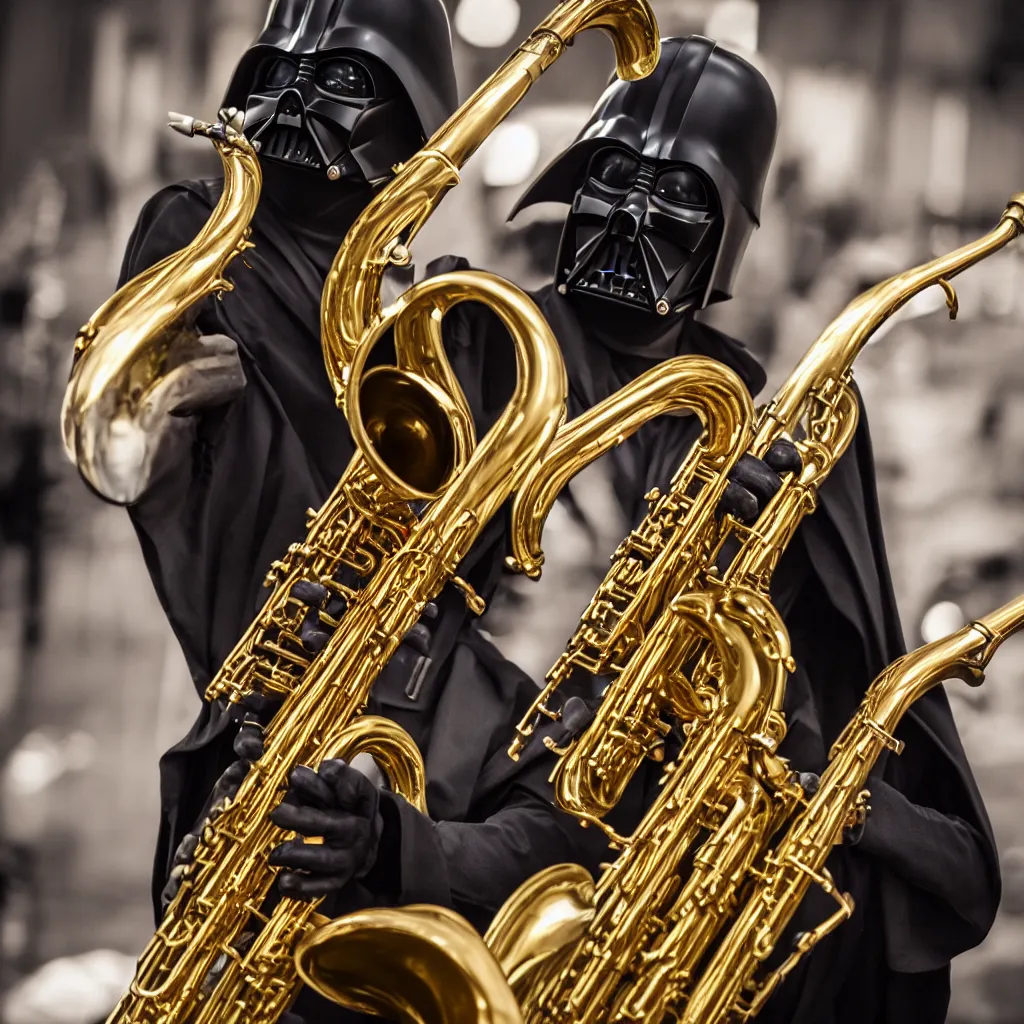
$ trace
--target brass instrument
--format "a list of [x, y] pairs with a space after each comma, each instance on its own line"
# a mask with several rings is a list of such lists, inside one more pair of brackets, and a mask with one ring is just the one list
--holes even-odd
[[97, 310], [76, 336], [71, 380], [65, 394], [61, 420], [64, 448], [88, 484], [106, 499], [126, 505], [138, 499], [157, 454], [152, 425], [181, 401], [178, 370], [184, 360], [195, 356], [198, 334], [189, 321], [189, 313], [204, 298], [233, 290], [225, 274], [232, 261], [251, 247], [250, 223], [258, 205], [263, 179], [257, 155], [245, 136], [228, 124], [204, 122], [172, 113], [170, 126], [185, 135], [209, 137], [221, 158], [224, 174], [224, 192], [204, 229], [190, 245], [159, 262], [120, 289]]
[[[774, 675], [760, 711], [743, 726], [731, 768], [703, 795], [673, 801], [663, 792], [631, 836], [619, 836], [601, 820], [619, 801], [630, 779], [646, 758], [661, 759], [669, 716], [685, 723], [686, 739], [681, 757], [666, 773], [662, 788], [691, 793], [712, 764], [690, 758], [737, 726], [722, 716], [732, 675], [721, 650], [721, 621], [709, 632], [677, 614], [678, 603], [703, 595], [715, 601], [720, 619], [743, 625], [746, 636], [777, 668], [787, 654], [776, 633], [752, 631], [746, 616], [735, 614], [736, 599], [767, 598], [772, 573], [802, 519], [816, 508], [816, 492], [854, 437], [860, 407], [851, 383], [853, 362], [877, 328], [920, 291], [936, 283], [944, 289], [952, 317], [958, 309], [950, 278], [1004, 247], [1024, 229], [1024, 194], [1013, 195], [997, 227], [973, 243], [875, 286], [852, 302], [818, 339], [771, 402], [758, 415], [750, 451], [762, 457], [776, 439], [801, 431], [802, 472], [788, 475], [754, 527], [731, 520], [694, 522], [692, 509], [672, 514], [710, 476], [699, 446], [683, 463], [667, 495], [652, 494], [649, 516], [623, 544], [569, 646], [552, 671], [533, 712], [558, 718], [550, 698], [577, 667], [610, 680], [592, 723], [580, 738], [561, 751], [554, 775], [558, 803], [586, 824], [604, 829], [622, 852], [598, 883], [590, 903], [563, 902], [563, 919], [575, 921], [578, 936], [558, 950], [540, 940], [541, 954], [525, 942], [512, 975], [527, 1021], [567, 1024], [658, 1020], [683, 1014], [703, 960], [742, 895], [766, 844], [807, 797], [775, 753], [786, 732], [781, 707], [786, 675]], [[541, 927], [538, 918], [516, 893], [498, 918], [506, 932], [529, 933]], [[541, 479], [559, 470], [539, 467], [519, 495], [542, 495]], [[524, 719], [511, 753], [516, 754], [535, 726], [533, 714]], [[676, 781], [680, 769], [694, 771], [694, 780]], [[494, 946], [502, 941], [495, 924], [487, 939]], [[534, 499], [546, 506], [549, 494]]]
[[[750, 451], [762, 457], [776, 439], [801, 429], [802, 472], [789, 475], [754, 527], [746, 527], [727, 517], [718, 525], [708, 512], [700, 523], [686, 503], [714, 475], [700, 446], [683, 463], [667, 495], [652, 494], [649, 516], [623, 545], [531, 714], [523, 721], [512, 755], [529, 739], [536, 713], [558, 718], [550, 698], [577, 667], [610, 680], [588, 730], [562, 751], [554, 775], [558, 803], [586, 824], [603, 829], [622, 852], [586, 898], [578, 869], [563, 868], [560, 881], [577, 887], [553, 908], [532, 909], [523, 897], [530, 883], [508, 901], [486, 938], [499, 951], [514, 934], [516, 950], [504, 963], [527, 1021], [564, 1024], [657, 1021], [669, 1016], [707, 1024], [718, 1018], [689, 1009], [701, 964], [754, 877], [768, 841], [807, 799], [796, 779], [775, 753], [786, 732], [782, 709], [788, 651], [784, 628], [766, 600], [773, 570], [799, 524], [816, 507], [816, 492], [854, 436], [859, 409], [851, 378], [854, 359], [880, 325], [926, 286], [941, 285], [953, 317], [958, 307], [950, 278], [1002, 248], [1024, 230], [1024, 193], [1013, 196], [998, 226], [979, 240], [873, 287], [850, 304], [816, 342], [757, 420]], [[602, 821], [645, 758], [661, 759], [669, 716], [686, 724], [683, 754], [666, 770], [661, 793], [631, 836], [618, 835]], [[729, 715], [736, 673], [722, 648], [737, 626], [762, 659], [760, 705], [743, 723]], [[518, 496], [538, 504], [525, 523], [542, 519], [552, 497], [545, 480], [564, 471], [554, 463], [558, 440]], [[717, 611], [702, 623], [678, 611], [699, 597]], [[544, 920], [560, 919], [561, 947], [548, 936]], [[748, 612], [756, 597], [764, 600], [760, 625], [754, 628]], [[720, 763], [708, 754], [728, 740], [734, 744]], [[746, 966], [735, 959], [723, 967], [721, 978]], [[518, 557], [529, 569], [532, 552], [528, 543]]]
[[[363, 714], [374, 681], [426, 606], [455, 575], [456, 567], [523, 473], [521, 468], [547, 447], [564, 415], [566, 378], [556, 341], [536, 307], [513, 286], [487, 275], [465, 273], [455, 282], [439, 276], [409, 291], [400, 309], [384, 314], [365, 342], [371, 346], [403, 316], [428, 318], [469, 297], [487, 302], [507, 326], [518, 350], [519, 378], [511, 404], [465, 464], [417, 520], [400, 531], [396, 518], [381, 525], [371, 504], [380, 492], [390, 504], [397, 500], [368, 471], [359, 453], [336, 490], [314, 518], [307, 543], [294, 547], [278, 571], [271, 601], [207, 690], [208, 699], [242, 700], [270, 676], [281, 693], [290, 677], [272, 669], [299, 640], [290, 626], [298, 604], [290, 594], [297, 580], [319, 582], [348, 603], [326, 647], [302, 669], [265, 732], [264, 756], [255, 764], [236, 795], [205, 830], [183, 885], [141, 958], [134, 983], [110, 1020], [128, 1022], [274, 1021], [290, 1006], [302, 984], [292, 957], [303, 937], [324, 922], [314, 904], [284, 898], [269, 913], [262, 910], [278, 871], [267, 864], [270, 852], [290, 835], [269, 822], [293, 767], [367, 751], [377, 759], [395, 790], [424, 812], [424, 765], [413, 740], [390, 720]], [[320, 571], [331, 565], [367, 568], [373, 563], [373, 573], [359, 590], [348, 590]], [[401, 544], [381, 557], [380, 539]], [[260, 650], [270, 650], [271, 661], [261, 665]]]
[[[852, 385], [853, 360], [879, 326], [922, 289], [938, 283], [954, 316], [958, 305], [949, 279], [1003, 247], [1024, 230], [1024, 194], [1013, 196], [998, 226], [983, 238], [874, 287], [854, 301], [821, 336], [756, 422], [748, 417], [737, 379], [731, 430], [761, 456], [777, 438], [801, 429], [802, 472], [789, 475], [754, 527], [715, 517], [715, 490], [737, 453], [720, 449], [707, 429], [664, 495], [653, 493], [646, 521], [628, 537], [511, 750], [516, 756], [535, 728], [535, 716], [560, 717], [550, 698], [577, 668], [609, 679], [594, 720], [581, 736], [560, 749], [546, 739], [560, 760], [553, 776], [559, 804], [586, 825], [603, 829], [621, 852], [596, 883], [580, 866], [555, 865], [526, 882], [498, 913], [485, 939], [508, 979], [502, 985], [473, 974], [482, 949], [468, 937], [450, 943], [424, 919], [365, 912], [356, 927], [342, 920], [309, 938], [300, 950], [301, 969], [312, 986], [326, 984], [316, 965], [333, 962], [361, 936], [381, 949], [390, 941], [405, 951], [425, 942], [459, 984], [474, 999], [457, 1001], [440, 1020], [482, 1023], [513, 994], [527, 1023], [605, 1024], [682, 1018], [700, 1024], [756, 1013], [778, 980], [755, 977], [807, 884], [829, 884], [820, 866], [858, 805], [874, 743], [885, 743], [895, 720], [924, 683], [920, 667], [940, 678], [942, 664], [986, 658], [1024, 612], [1020, 602], [941, 645], [907, 657], [885, 673], [835, 751], [834, 772], [813, 800], [776, 752], [785, 734], [782, 696], [791, 664], [787, 631], [766, 596], [773, 570], [803, 517], [815, 510], [817, 489], [853, 439], [860, 407]], [[541, 565], [539, 529], [560, 488], [585, 458], [615, 444], [615, 417], [632, 423], [615, 396], [564, 428], [516, 495], [515, 564], [536, 575]], [[661, 792], [631, 836], [618, 835], [603, 820], [645, 758], [662, 759], [670, 716], [683, 723], [683, 752], [664, 769]], [[767, 851], [770, 841], [796, 816], [789, 860]], [[838, 916], [802, 942], [807, 949], [848, 911], [848, 900]], [[755, 987], [753, 1008], [739, 1004], [744, 986]], [[630, 386], [640, 395], [654, 382], [644, 378]], [[713, 406], [721, 416], [730, 404], [721, 393]], [[738, 908], [744, 923], [727, 929]]]
[[[134, 981], [109, 1020], [126, 1024], [274, 1021], [291, 1005], [302, 983], [294, 953], [326, 923], [311, 904], [285, 899], [266, 909], [277, 871], [267, 864], [270, 851], [290, 835], [268, 822], [294, 766], [367, 751], [377, 758], [395, 790], [424, 811], [424, 765], [414, 742], [395, 723], [363, 714], [373, 683], [428, 602], [450, 581], [463, 592], [472, 611], [483, 612], [483, 602], [455, 572], [481, 531], [551, 444], [565, 416], [566, 376], [557, 343], [536, 306], [516, 287], [490, 274], [469, 271], [442, 275], [415, 286], [390, 307], [383, 309], [378, 290], [387, 265], [409, 262], [408, 245], [446, 192], [458, 182], [459, 168], [581, 31], [596, 26], [612, 35], [622, 77], [639, 77], [655, 69], [660, 51], [656, 22], [645, 0], [567, 0], [403, 168], [364, 211], [339, 251], [324, 290], [321, 320], [328, 373], [358, 449], [341, 481], [319, 511], [310, 511], [308, 536], [270, 569], [271, 597], [207, 689], [206, 698], [238, 704], [256, 692], [284, 699], [265, 733], [263, 754], [233, 799], [214, 809], [180, 890], [140, 960]], [[225, 197], [194, 244], [129, 282], [96, 314], [81, 334], [63, 418], [68, 447], [87, 480], [103, 491], [107, 461], [117, 461], [116, 420], [126, 416], [145, 433], [146, 402], [168, 387], [174, 371], [170, 340], [199, 299], [229, 287], [223, 275], [228, 262], [248, 245], [248, 224], [258, 200], [259, 171], [250, 144], [229, 127], [187, 122], [189, 130], [214, 137], [225, 165]], [[478, 445], [471, 414], [444, 350], [440, 323], [451, 308], [464, 301], [485, 302], [506, 326], [514, 343], [519, 377], [509, 407]], [[297, 636], [305, 610], [294, 589], [299, 582], [320, 584], [345, 605], [338, 619], [323, 618], [334, 631], [324, 650], [312, 657]], [[428, 995], [411, 982], [409, 990], [388, 989], [389, 1004], [422, 1020], [417, 1004]], [[365, 369], [376, 344], [393, 333], [397, 365]], [[359, 1007], [361, 995], [340, 985], [330, 998]], [[465, 930], [437, 913], [428, 915], [456, 936]], [[428, 502], [418, 514], [408, 502]]]
[[[547, 703], [576, 669], [616, 679], [634, 654], [669, 596], [705, 582], [749, 586], [766, 594], [776, 565], [803, 518], [817, 508], [816, 492], [854, 437], [860, 410], [852, 384], [853, 362], [878, 328], [917, 294], [936, 283], [944, 289], [952, 319], [959, 309], [950, 279], [1004, 247], [1024, 229], [1024, 193], [1012, 196], [998, 226], [981, 238], [931, 262], [881, 282], [851, 302], [815, 342], [770, 403], [759, 412], [749, 451], [762, 457], [775, 441], [802, 429], [806, 437], [796, 442], [804, 466], [799, 476], [789, 475], [754, 527], [746, 527], [730, 517], [716, 530], [709, 521], [694, 524], [687, 498], [712, 475], [698, 446], [679, 469], [667, 495], [652, 494], [648, 516], [617, 550], [610, 569], [534, 705], [521, 722], [510, 753], [516, 757], [532, 733], [537, 716], [559, 717]], [[660, 746], [660, 718], [673, 702], [685, 702], [677, 711], [685, 718], [702, 702], [691, 699], [697, 681], [675, 696], [643, 703], [644, 679], [638, 678], [639, 689], [611, 685], [592, 728], [559, 764], [559, 785], [571, 810], [600, 817], [615, 805], [642, 760]], [[554, 474], [568, 475], [548, 456], [524, 485], [516, 501], [534, 501], [538, 507], [523, 512], [524, 522], [543, 521], [553, 499], [545, 479]], [[537, 565], [535, 535], [521, 540], [515, 561], [529, 568]], [[739, 552], [723, 571], [717, 565], [720, 555], [731, 544], [739, 544]], [[614, 745], [606, 741], [613, 729], [627, 728], [627, 742]], [[693, 542], [703, 528], [706, 539], [702, 545]], [[640, 716], [629, 709], [646, 708]]]
[[[1002, 643], [1024, 626], [1024, 596], [1020, 596], [998, 610], [895, 661], [874, 680], [856, 714], [830, 750], [829, 764], [814, 795], [808, 800], [784, 838], [759, 862], [745, 903], [697, 982], [681, 1017], [682, 1024], [718, 1024], [735, 1017], [744, 1020], [755, 1017], [780, 982], [818, 942], [849, 918], [854, 908], [851, 897], [839, 891], [824, 863], [833, 847], [841, 843], [845, 830], [860, 819], [870, 795], [865, 788], [872, 768], [886, 749], [898, 755], [904, 746], [893, 734], [909, 706], [946, 679], [956, 677], [973, 686], [982, 685], [985, 669]], [[819, 886], [837, 902], [836, 912], [818, 927], [797, 937], [794, 951], [774, 972], [764, 972], [763, 964], [772, 953], [801, 900], [813, 884]]]

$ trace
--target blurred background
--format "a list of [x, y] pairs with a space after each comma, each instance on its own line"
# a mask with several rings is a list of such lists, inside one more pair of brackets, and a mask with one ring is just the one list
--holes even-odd
[[[125, 241], [143, 201], [170, 180], [213, 172], [210, 147], [175, 136], [163, 126], [168, 108], [213, 117], [235, 61], [263, 22], [266, 0], [0, 0], [0, 900], [0, 986], [5, 1024], [69, 1021], [87, 1024], [108, 1012], [152, 930], [148, 888], [157, 819], [157, 757], [191, 725], [198, 701], [150, 586], [126, 516], [89, 495], [59, 449], [57, 422], [74, 332], [113, 288]], [[991, 226], [1024, 177], [1024, 3], [1004, 0], [654, 0], [664, 35], [701, 32], [749, 57], [771, 80], [781, 109], [781, 132], [760, 231], [751, 245], [734, 301], [710, 313], [711, 322], [745, 340], [769, 366], [772, 388], [841, 307], [869, 284], [951, 248]], [[960, 319], [950, 324], [940, 290], [921, 296], [868, 350], [857, 367], [873, 426], [888, 544], [909, 644], [940, 635], [1024, 589], [1024, 284], [1020, 251], [1012, 247], [962, 278]], [[540, 207], [510, 227], [504, 219], [519, 190], [578, 130], [611, 71], [610, 47], [598, 36], [581, 40], [473, 161], [416, 246], [417, 263], [452, 249], [529, 287], [545, 281], [563, 210]], [[962, 1024], [1024, 1022], [1024, 643], [1010, 643], [995, 661], [987, 687], [969, 697], [953, 686], [956, 715], [999, 836], [1005, 881], [1003, 912], [987, 943], [956, 962], [952, 1021]], [[538, 595], [515, 592], [494, 632], [508, 652], [539, 677], [556, 654], [624, 527], [608, 512], [590, 538], [574, 534], [556, 517], [549, 529], [564, 533]], [[463, 94], [468, 94], [548, 11], [552, 0], [449, 0]], [[599, 468], [586, 478], [597, 508], [612, 508]]]

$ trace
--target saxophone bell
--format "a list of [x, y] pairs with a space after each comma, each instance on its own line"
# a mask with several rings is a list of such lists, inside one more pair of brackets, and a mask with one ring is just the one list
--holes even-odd
[[498, 963], [469, 924], [457, 914], [440, 907], [418, 905], [395, 909], [375, 908], [343, 917], [310, 934], [296, 950], [296, 964], [301, 979], [321, 996], [350, 1009], [388, 1019], [443, 1024], [522, 1024], [521, 1012]]
[[[440, 324], [446, 309], [459, 302], [477, 298], [459, 287], [426, 317], [407, 317], [400, 312], [404, 297], [389, 311], [382, 310], [380, 296], [384, 273], [390, 265], [408, 265], [410, 244], [445, 194], [460, 182], [459, 170], [487, 136], [481, 125], [491, 130], [511, 113], [542, 74], [563, 55], [577, 35], [589, 29], [600, 29], [613, 40], [618, 75], [624, 79], [642, 78], [655, 70], [662, 52], [657, 22], [648, 0], [563, 0], [531, 35], [376, 196], [377, 216], [360, 220], [359, 229], [350, 231], [325, 282], [321, 327], [327, 372], [340, 407], [346, 412], [355, 443], [373, 472], [399, 495], [410, 500], [435, 497], [446, 481], [461, 470], [473, 449], [472, 418], [460, 386], [444, 355]], [[377, 380], [371, 389], [376, 408], [368, 408], [366, 421], [357, 409], [371, 374], [363, 376], [366, 352], [378, 342], [381, 318], [396, 310], [395, 336], [396, 364], [387, 383]], [[431, 383], [449, 400], [445, 405], [433, 409]], [[412, 468], [418, 454], [427, 458], [423, 470]], [[355, 281], [345, 270], [350, 267], [364, 268]]]
[[[193, 868], [139, 960], [134, 980], [110, 1018], [110, 1024], [274, 1024], [294, 1001], [303, 980], [344, 1004], [412, 1022], [521, 1024], [520, 1012], [496, 959], [466, 922], [436, 907], [372, 911], [325, 925], [314, 904], [287, 898], [268, 906], [277, 873], [268, 853], [288, 836], [270, 820], [295, 764], [315, 767], [327, 757], [365, 750], [379, 759], [395, 790], [424, 809], [423, 765], [415, 744], [399, 727], [364, 715], [372, 686], [425, 607], [450, 583], [462, 588], [473, 611], [483, 605], [455, 573], [486, 525], [499, 512], [551, 444], [566, 415], [567, 378], [558, 343], [536, 305], [520, 289], [492, 275], [470, 271], [451, 272], [417, 284], [385, 309], [379, 296], [386, 265], [407, 262], [406, 247], [446, 192], [458, 183], [458, 169], [582, 30], [594, 26], [612, 33], [623, 74], [638, 75], [657, 65], [659, 33], [647, 0], [563, 0], [533, 36], [374, 197], [349, 232], [328, 276], [322, 298], [321, 323], [328, 375], [358, 450], [331, 495], [309, 518], [306, 538], [275, 563], [269, 578], [273, 591], [208, 688], [206, 698], [238, 703], [257, 691], [285, 698], [265, 731], [264, 755], [220, 816], [204, 831], [194, 851]], [[72, 428], [92, 412], [102, 427], [123, 415], [137, 417], [148, 388], [167, 378], [169, 334], [201, 299], [230, 287], [223, 274], [228, 262], [248, 247], [248, 228], [259, 197], [260, 169], [253, 147], [230, 129], [214, 141], [226, 167], [222, 203], [192, 245], [130, 281], [83, 329], [70, 395]], [[443, 347], [442, 320], [451, 307], [470, 300], [488, 306], [507, 328], [517, 357], [515, 387], [505, 410], [477, 445], [470, 409]], [[300, 641], [308, 606], [294, 590], [301, 583], [314, 584], [341, 601], [342, 613], [322, 650], [312, 653]], [[392, 366], [375, 367], [369, 356], [386, 336], [395, 342]], [[88, 459], [74, 443], [69, 448], [88, 480]], [[422, 511], [408, 502], [434, 497]], [[200, 133], [195, 124], [179, 118], [182, 127]]]
[[465, 427], [472, 424], [460, 418], [460, 410], [445, 392], [421, 376], [394, 367], [382, 366], [368, 372], [360, 385], [360, 404], [364, 410], [363, 429], [371, 450], [376, 456], [378, 473], [386, 469], [390, 484], [401, 480], [400, 490], [409, 498], [433, 498], [441, 492], [465, 459]]

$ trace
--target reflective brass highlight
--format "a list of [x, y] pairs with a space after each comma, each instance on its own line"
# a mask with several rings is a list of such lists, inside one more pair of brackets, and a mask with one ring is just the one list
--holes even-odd
[[499, 962], [514, 991], [522, 1002], [524, 983], [553, 956], [560, 954], [567, 945], [581, 938], [593, 914], [594, 882], [589, 872], [579, 865], [561, 864], [540, 872], [522, 886], [497, 914], [485, 935], [485, 943]]
[[324, 997], [337, 1000], [339, 993], [346, 993], [344, 1006], [388, 1019], [426, 1024], [456, 1024], [470, 1020], [485, 1024], [521, 1024], [522, 1018], [513, 994], [502, 988], [504, 981], [501, 969], [470, 925], [457, 914], [439, 907], [419, 905], [398, 909], [377, 908], [349, 915], [323, 927], [300, 943], [296, 956], [300, 978]]
[[[700, 446], [715, 473], [713, 482], [699, 504], [700, 509], [713, 507], [709, 502], [717, 503], [727, 482], [726, 475], [752, 438], [753, 404], [741, 380], [732, 370], [715, 360], [700, 356], [680, 356], [669, 360], [648, 371], [575, 420], [563, 426], [549, 450], [529, 474], [514, 499], [511, 566], [533, 578], [540, 577], [543, 558], [541, 535], [545, 521], [565, 485], [583, 468], [631, 436], [646, 423], [662, 415], [689, 411], [699, 415], [705, 427]], [[662, 506], [661, 517], [677, 519], [683, 514], [681, 501], [671, 508]]]
[[245, 136], [227, 124], [210, 124], [174, 114], [171, 126], [184, 134], [205, 136], [214, 144], [224, 168], [224, 191], [205, 228], [191, 244], [127, 283], [97, 310], [77, 334], [71, 379], [65, 394], [61, 423], [65, 451], [92, 489], [112, 503], [128, 504], [138, 499], [150, 480], [160, 435], [154, 428], [184, 399], [178, 370], [184, 360], [197, 356], [198, 334], [190, 322], [190, 312], [205, 297], [230, 291], [234, 286], [225, 276], [231, 261], [251, 247], [248, 228], [259, 201], [263, 178], [257, 156]]

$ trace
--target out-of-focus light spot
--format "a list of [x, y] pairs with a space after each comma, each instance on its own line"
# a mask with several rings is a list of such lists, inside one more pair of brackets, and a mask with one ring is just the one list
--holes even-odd
[[50, 269], [37, 271], [35, 277], [30, 306], [32, 315], [43, 321], [51, 321], [57, 319], [65, 310], [67, 303], [66, 289], [63, 280]]
[[36, 795], [46, 789], [67, 772], [85, 771], [94, 763], [98, 744], [93, 736], [83, 731], [75, 731], [59, 742], [40, 732], [32, 732], [26, 735], [10, 756], [6, 769], [6, 783], [9, 795], [16, 797]]
[[517, 0], [461, 0], [455, 14], [454, 23], [458, 35], [470, 45], [480, 48], [493, 48], [506, 45], [513, 37], [519, 25], [522, 10]]
[[727, 48], [755, 53], [758, 48], [759, 24], [759, 4], [754, 0], [721, 0], [711, 12], [706, 23], [705, 34]]
[[540, 154], [540, 139], [537, 130], [529, 124], [508, 123], [500, 127], [488, 140], [484, 154], [483, 179], [486, 186], [496, 188], [520, 186], [528, 180], [536, 168]]
[[921, 623], [921, 632], [923, 640], [928, 643], [941, 639], [962, 628], [965, 624], [965, 616], [960, 606], [953, 602], [943, 601], [932, 606], [925, 614]]
[[107, 1016], [131, 981], [135, 971], [135, 958], [110, 950], [97, 950], [80, 956], [63, 958], [50, 962], [12, 988], [5, 998], [2, 1009], [6, 1024], [90, 1024]]
[[943, 216], [954, 216], [961, 210], [967, 187], [966, 175], [969, 150], [970, 114], [966, 99], [956, 94], [939, 94], [935, 98], [933, 107], [929, 173], [926, 188], [926, 202], [932, 211]]
[[64, 761], [61, 750], [52, 740], [40, 733], [33, 732], [27, 735], [11, 754], [7, 769], [9, 786], [17, 795], [32, 795], [43, 791], [64, 772]]

